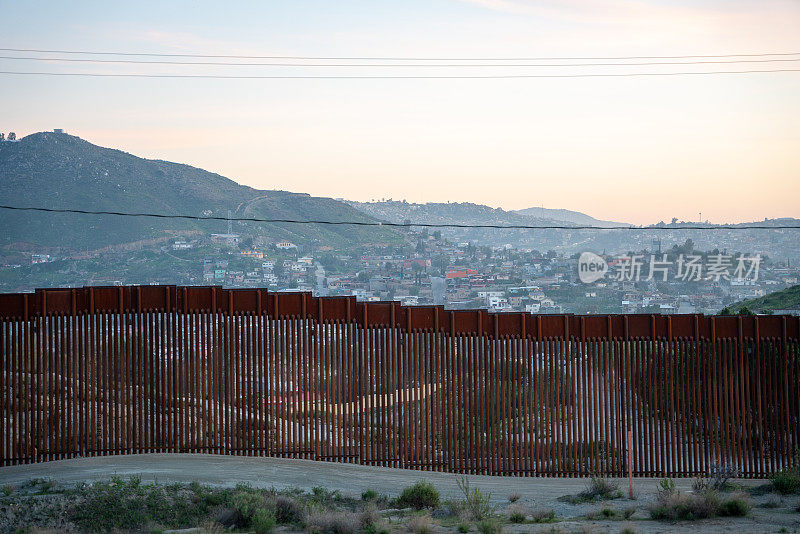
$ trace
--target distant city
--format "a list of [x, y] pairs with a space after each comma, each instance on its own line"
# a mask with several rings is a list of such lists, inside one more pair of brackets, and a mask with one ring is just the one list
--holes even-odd
[[[27, 291], [39, 287], [60, 287], [141, 283], [163, 283], [251, 288], [264, 287], [274, 291], [310, 291], [319, 296], [352, 295], [363, 301], [395, 300], [409, 306], [439, 304], [451, 309], [486, 308], [493, 312], [522, 311], [533, 313], [718, 313], [724, 306], [797, 285], [800, 269], [789, 261], [762, 260], [755, 275], [739, 281], [730, 273], [718, 278], [701, 276], [699, 280], [679, 276], [677, 263], [647, 281], [651, 261], [692, 255], [710, 260], [712, 251], [695, 251], [691, 240], [665, 248], [663, 240], [652, 241], [650, 249], [641, 250], [641, 278], [609, 275], [586, 285], [578, 277], [578, 253], [568, 254], [557, 252], [449, 242], [437, 231], [409, 229], [402, 245], [382, 244], [366, 245], [344, 254], [330, 246], [303, 246], [287, 241], [271, 242], [262, 237], [229, 233], [198, 235], [188, 239], [175, 239], [153, 246], [139, 245], [122, 253], [119, 249], [62, 257], [39, 253], [21, 254], [27, 262], [0, 266], [3, 291]], [[620, 257], [608, 254], [600, 256], [613, 265]], [[800, 313], [796, 308], [783, 313]]]

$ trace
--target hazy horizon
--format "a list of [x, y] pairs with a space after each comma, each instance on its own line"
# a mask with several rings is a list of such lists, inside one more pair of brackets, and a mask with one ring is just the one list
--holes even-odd
[[[800, 149], [800, 72], [692, 76], [548, 79], [308, 79], [254, 80], [106, 78], [4, 75], [0, 95], [4, 103], [0, 132], [14, 131], [20, 136], [59, 127], [90, 142], [145, 157], [194, 165], [259, 189], [278, 189], [360, 201], [385, 198], [415, 202], [471, 202], [511, 210], [538, 207], [579, 211], [599, 219], [645, 224], [671, 219], [737, 222], [800, 216]], [[33, 5], [0, 0], [0, 47], [42, 49], [202, 54], [430, 57], [566, 57], [662, 56], [800, 52], [800, 4], [789, 1], [680, 2], [624, 1], [533, 2], [522, 0], [442, 0], [430, 2], [304, 2], [282, 3], [140, 2], [132, 5], [38, 3]], [[101, 73], [174, 73], [355, 75], [382, 69], [239, 67], [59, 63], [1, 59], [2, 70]], [[649, 72], [794, 68], [796, 62], [760, 64], [628, 67], [626, 71]], [[522, 69], [470, 68], [470, 74], [620, 72], [618, 67]], [[401, 74], [453, 74], [453, 70], [406, 68]], [[4, 51], [3, 56], [32, 56]], [[378, 75], [398, 73], [385, 68]]]

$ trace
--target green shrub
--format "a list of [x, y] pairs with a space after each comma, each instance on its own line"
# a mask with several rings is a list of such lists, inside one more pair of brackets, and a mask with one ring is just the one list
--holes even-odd
[[735, 497], [724, 500], [720, 505], [719, 510], [719, 516], [734, 517], [742, 517], [747, 515], [751, 507], [749, 503], [743, 497]]
[[498, 520], [494, 518], [487, 517], [480, 521], [477, 526], [480, 534], [500, 534], [502, 531], [502, 526]]
[[252, 518], [257, 510], [268, 507], [264, 496], [252, 490], [238, 489], [233, 494], [230, 499], [229, 504], [235, 514], [234, 522], [237, 527], [242, 528], [250, 526]]
[[377, 500], [378, 496], [377, 492], [371, 489], [368, 489], [362, 493], [361, 498], [364, 501], [372, 501]]
[[255, 531], [256, 534], [269, 534], [275, 527], [277, 523], [275, 516], [272, 511], [265, 508], [260, 508], [255, 510], [251, 518], [250, 523], [251, 528]]
[[513, 511], [509, 516], [509, 521], [513, 523], [522, 523], [524, 522], [526, 518], [525, 514], [519, 511]]
[[555, 517], [555, 513], [553, 509], [537, 509], [532, 512], [531, 516], [532, 520], [538, 523], [545, 523], [554, 521]]
[[464, 497], [463, 501], [457, 503], [456, 508], [460, 508], [459, 511], [468, 514], [472, 520], [479, 521], [491, 515], [494, 511], [494, 507], [490, 504], [491, 498], [491, 493], [482, 491], [476, 487], [471, 487], [467, 476], [457, 479], [457, 484]]
[[82, 528], [91, 531], [109, 531], [117, 529], [139, 529], [145, 526], [148, 519], [148, 500], [144, 492], [140, 491], [138, 481], [127, 484], [119, 480], [106, 483], [100, 482], [86, 488], [79, 496], [77, 504], [71, 508], [68, 514], [71, 520]]
[[323, 487], [317, 486], [312, 488], [312, 496], [315, 501], [322, 502], [340, 501], [344, 499], [339, 491], [340, 490], [330, 490]]
[[299, 503], [293, 498], [283, 495], [277, 495], [271, 504], [274, 509], [275, 520], [280, 524], [298, 523], [302, 521], [303, 515], [303, 510]]
[[710, 491], [699, 494], [682, 494], [676, 490], [672, 492], [660, 492], [655, 503], [650, 509], [651, 518], [659, 520], [694, 520], [718, 516], [720, 504], [716, 492]]
[[397, 500], [398, 505], [402, 507], [411, 507], [416, 509], [431, 508], [435, 508], [439, 507], [440, 497], [439, 493], [433, 485], [425, 481], [419, 481], [413, 485], [405, 488]]
[[[658, 494], [665, 494], [667, 495], [676, 493], [676, 488], [675, 483], [672, 479], [668, 478], [663, 478], [659, 483]], [[706, 487], [703, 483], [702, 487], [698, 484], [696, 489], [701, 489], [705, 492]]]
[[787, 469], [774, 474], [771, 478], [772, 487], [774, 491], [783, 495], [792, 494], [800, 492], [800, 474], [797, 469]]
[[566, 495], [558, 498], [559, 501], [566, 502], [572, 504], [578, 504], [602, 500], [610, 500], [622, 498], [623, 494], [619, 489], [619, 484], [599, 477], [592, 477], [588, 483], [586, 489], [575, 495]]
[[590, 520], [612, 519], [616, 517], [616, 511], [610, 508], [602, 508], [604, 509], [590, 511], [586, 513], [586, 518]]
[[457, 531], [462, 534], [467, 534], [470, 530], [470, 526], [468, 523], [460, 522], [457, 526]]
[[522, 496], [518, 493], [515, 492], [510, 494], [509, 493], [508, 498], [509, 502], [514, 503], [520, 499], [521, 497]]

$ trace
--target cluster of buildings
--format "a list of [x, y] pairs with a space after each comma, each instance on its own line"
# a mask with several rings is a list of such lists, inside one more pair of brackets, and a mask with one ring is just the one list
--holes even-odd
[[[738, 281], [733, 279], [687, 281], [669, 278], [632, 280], [610, 274], [590, 284], [582, 283], [578, 276], [578, 255], [500, 247], [476, 246], [470, 242], [453, 243], [426, 232], [409, 231], [406, 246], [375, 245], [362, 247], [357, 253], [341, 254], [329, 247], [308, 248], [291, 243], [270, 243], [268, 247], [237, 248], [234, 259], [203, 259], [203, 283], [244, 287], [268, 287], [277, 291], [309, 290], [320, 295], [351, 295], [363, 301], [395, 300], [407, 305], [442, 305], [451, 309], [486, 308], [493, 312], [522, 311], [533, 313], [716, 313], [727, 304], [760, 296], [796, 284], [800, 273], [794, 266], [763, 263], [757, 280]], [[620, 260], [609, 254], [603, 256], [611, 265]]]
[[[395, 300], [407, 305], [442, 305], [450, 309], [484, 308], [494, 312], [565, 313], [596, 314], [615, 313], [716, 313], [728, 305], [798, 284], [800, 269], [787, 261], [762, 260], [756, 279], [738, 280], [732, 276], [691, 280], [681, 277], [679, 261], [652, 277], [652, 263], [668, 253], [671, 258], [682, 252], [665, 239], [637, 253], [603, 253], [593, 255], [608, 266], [607, 274], [586, 284], [579, 275], [580, 254], [550, 250], [545, 252], [509, 246], [480, 246], [472, 242], [451, 242], [440, 234], [408, 229], [401, 242], [352, 245], [346, 250], [327, 243], [297, 243], [232, 233], [199, 235], [167, 241], [138, 258], [136, 254], [109, 253], [108, 262], [121, 262], [113, 271], [114, 280], [123, 283], [164, 283], [237, 287], [263, 287], [275, 291], [311, 291], [320, 296], [350, 295], [364, 301]], [[72, 284], [76, 276], [102, 282], [96, 273], [81, 272], [79, 267], [46, 267], [42, 265], [69, 259], [54, 253], [27, 253], [27, 264], [50, 278], [29, 282], [35, 286], [62, 287], [60, 276]], [[636, 277], [618, 275], [624, 262], [643, 260]], [[163, 261], [163, 268], [136, 271], [138, 265], [151, 265]], [[712, 253], [692, 252], [707, 263], [712, 261]], [[23, 263], [5, 267], [24, 268]]]

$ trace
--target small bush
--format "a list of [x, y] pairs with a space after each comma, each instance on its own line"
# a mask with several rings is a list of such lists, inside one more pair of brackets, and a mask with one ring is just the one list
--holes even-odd
[[377, 506], [372, 502], [368, 502], [364, 507], [361, 512], [360, 517], [360, 522], [362, 529], [366, 530], [371, 527], [375, 528], [380, 518], [380, 514], [378, 513]]
[[668, 478], [664, 478], [659, 482], [659, 486], [658, 491], [659, 496], [664, 495], [671, 495], [677, 492], [676, 488], [675, 483], [672, 479]]
[[282, 524], [298, 523], [302, 521], [303, 517], [303, 510], [300, 504], [290, 497], [283, 495], [277, 495], [272, 503], [274, 508], [274, 515], [277, 523]]
[[733, 497], [722, 501], [719, 508], [719, 515], [727, 517], [742, 517], [747, 515], [751, 508], [750, 504], [743, 497]]
[[459, 522], [457, 526], [457, 531], [462, 534], [466, 534], [470, 531], [470, 527], [469, 523]]
[[434, 525], [433, 521], [429, 515], [425, 514], [412, 517], [407, 524], [408, 530], [414, 534], [431, 534], [433, 530]]
[[277, 523], [275, 516], [272, 511], [265, 508], [258, 508], [253, 514], [250, 523], [251, 528], [255, 531], [256, 534], [269, 534], [275, 527]]
[[480, 534], [501, 534], [502, 530], [502, 526], [498, 520], [494, 518], [487, 517], [480, 521], [477, 526], [478, 530]]
[[709, 507], [704, 495], [693, 494], [686, 495], [674, 492], [660, 494], [655, 505], [651, 508], [650, 513], [652, 518], [658, 520], [691, 520], [705, 518], [714, 515], [708, 511]]
[[465, 475], [457, 480], [458, 486], [464, 496], [463, 500], [459, 505], [463, 510], [466, 513], [475, 521], [479, 521], [491, 515], [494, 511], [494, 507], [490, 504], [491, 498], [491, 493], [482, 491], [476, 487], [471, 487], [468, 479]]
[[738, 476], [738, 470], [732, 466], [715, 463], [710, 467], [708, 486], [711, 489], [717, 491], [726, 491], [733, 488], [732, 484], [729, 482], [731, 478]]
[[590, 520], [613, 519], [617, 516], [616, 511], [610, 508], [604, 508], [602, 509], [590, 511], [586, 513], [586, 518]]
[[234, 523], [237, 527], [242, 528], [250, 526], [252, 518], [257, 510], [268, 507], [265, 497], [261, 494], [248, 489], [238, 489], [231, 497], [230, 502], [230, 506], [235, 513]]
[[716, 492], [709, 490], [698, 494], [682, 494], [677, 491], [659, 493], [656, 503], [650, 509], [651, 518], [659, 520], [693, 520], [714, 517], [722, 514], [724, 505], [728, 507], [723, 510], [727, 512], [736, 513], [741, 510], [742, 504], [738, 502], [727, 504], [732, 501], [742, 501], [748, 511], [750, 506], [742, 499], [737, 497], [720, 502]]
[[305, 516], [305, 524], [307, 532], [314, 534], [354, 534], [358, 532], [360, 528], [360, 518], [356, 513], [341, 511], [337, 512], [321, 511], [312, 511]]
[[554, 521], [555, 517], [555, 513], [553, 509], [542, 509], [544, 508], [534, 510], [531, 515], [531, 519], [537, 523], [546, 523]]
[[787, 469], [774, 474], [771, 478], [772, 487], [775, 492], [783, 495], [792, 494], [800, 492], [800, 474], [794, 469]]
[[339, 501], [344, 500], [339, 490], [330, 490], [326, 488], [317, 486], [312, 488], [312, 496], [315, 501], [322, 503], [324, 502]]
[[625, 524], [620, 531], [620, 534], [637, 534], [637, 532], [634, 526], [629, 524]]
[[514, 503], [518, 501], [521, 497], [521, 495], [520, 494], [515, 492], [508, 495], [508, 498], [509, 502]]
[[406, 487], [402, 492], [400, 496], [397, 500], [398, 505], [404, 507], [411, 507], [416, 509], [431, 508], [435, 508], [439, 507], [440, 497], [438, 490], [431, 484], [425, 481], [420, 481], [412, 486]]
[[778, 495], [772, 494], [768, 498], [765, 502], [760, 505], [760, 507], [770, 509], [778, 508], [781, 504], [781, 499]]
[[625, 519], [629, 519], [634, 515], [636, 511], [636, 507], [628, 507], [623, 510], [622, 514]]
[[524, 513], [520, 511], [513, 511], [509, 516], [509, 521], [513, 523], [522, 523], [525, 521], [526, 517]]
[[592, 477], [588, 483], [586, 489], [575, 495], [566, 495], [558, 498], [559, 501], [566, 502], [572, 504], [578, 504], [602, 500], [610, 500], [622, 498], [623, 494], [619, 489], [619, 484], [599, 477]]
[[361, 498], [364, 501], [372, 501], [377, 500], [378, 496], [377, 492], [371, 489], [368, 489], [362, 493]]

